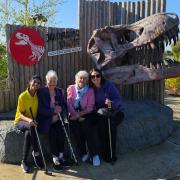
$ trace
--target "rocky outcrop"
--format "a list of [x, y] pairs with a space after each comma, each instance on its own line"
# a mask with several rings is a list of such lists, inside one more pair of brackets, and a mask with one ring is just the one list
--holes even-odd
[[[171, 133], [173, 129], [173, 114], [172, 110], [168, 107], [157, 103], [152, 101], [129, 101], [125, 103], [125, 120], [118, 127], [117, 150], [118, 154], [141, 149], [160, 143], [167, 139], [167, 138]], [[15, 129], [12, 121], [0, 121], [0, 162], [19, 163], [22, 157], [22, 151], [23, 139], [24, 135], [21, 133], [17, 133], [16, 129]], [[46, 156], [46, 157], [50, 157], [50, 154], [48, 142], [48, 137], [45, 135], [41, 135], [40, 137], [42, 144], [43, 150]]]
[[147, 100], [148, 101], [134, 101], [126, 102], [125, 105], [125, 118], [123, 122], [118, 126], [117, 151], [120, 153], [125, 153], [130, 151], [139, 150], [153, 145], [158, 144], [167, 139], [167, 138], [171, 133], [173, 129], [173, 113], [172, 109], [167, 106], [151, 101]]

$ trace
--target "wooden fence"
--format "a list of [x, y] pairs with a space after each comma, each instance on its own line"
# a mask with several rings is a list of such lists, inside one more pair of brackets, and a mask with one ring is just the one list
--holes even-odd
[[[41, 76], [45, 83], [45, 76], [48, 70], [52, 69], [56, 71], [58, 75], [58, 86], [62, 87], [66, 89], [68, 84], [74, 83], [74, 77], [75, 73], [81, 69], [86, 69], [82, 66], [81, 57], [82, 51], [62, 55], [48, 56], [48, 52], [69, 48], [78, 47], [80, 43], [79, 40], [79, 30], [73, 29], [58, 28], [32, 27], [33, 28], [40, 33], [44, 40], [46, 40], [45, 47], [45, 52], [40, 62], [35, 65], [30, 66], [26, 66], [19, 64], [12, 58], [10, 54], [8, 54], [8, 59], [9, 81], [9, 86], [8, 90], [0, 92], [0, 97], [1, 101], [0, 106], [0, 112], [5, 112], [15, 108], [16, 107], [18, 95], [27, 87], [29, 80], [34, 73]], [[7, 42], [11, 38], [12, 33], [22, 26], [17, 26], [7, 25], [6, 28]]]
[[[79, 0], [79, 30], [71, 29], [59, 28], [31, 27], [36, 29], [44, 39], [50, 38], [46, 43], [46, 50], [41, 61], [37, 64], [32, 66], [24, 66], [16, 63], [8, 53], [9, 88], [4, 91], [0, 91], [0, 112], [6, 112], [15, 108], [16, 107], [18, 95], [27, 87], [27, 84], [32, 74], [39, 74], [45, 81], [45, 75], [48, 70], [52, 69], [56, 71], [58, 75], [59, 81], [58, 85], [66, 89], [69, 84], [74, 83], [74, 76], [77, 71], [84, 69], [88, 70], [94, 66], [93, 62], [86, 53], [87, 43], [94, 29], [109, 25], [122, 24], [129, 24], [157, 12], [165, 11], [166, 4], [166, 0], [150, 0], [135, 2], [118, 2], [113, 3], [106, 0]], [[146, 99], [144, 98], [152, 99], [163, 104], [164, 100], [164, 81], [154, 81], [134, 85], [122, 86], [119, 87], [124, 97], [131, 99]], [[145, 49], [139, 51], [134, 53], [133, 57], [128, 53], [127, 58], [133, 64], [139, 62], [142, 64], [148, 62], [152, 58], [160, 58], [161, 54], [155, 50], [151, 52]], [[56, 56], [48, 56], [48, 52], [51, 51], [67, 48], [75, 47], [78, 46], [82, 47], [82, 51]], [[6, 25], [6, 30], [7, 42], [8, 42], [12, 34], [19, 26]]]

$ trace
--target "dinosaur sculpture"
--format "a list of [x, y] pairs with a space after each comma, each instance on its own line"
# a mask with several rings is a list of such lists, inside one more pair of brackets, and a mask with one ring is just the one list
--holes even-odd
[[[145, 81], [149, 81], [162, 79], [167, 78], [180, 76], [180, 66], [178, 62], [172, 63], [171, 67], [165, 65], [162, 61], [158, 60], [158, 62], [153, 62], [153, 68], [150, 68], [150, 65], [144, 66], [139, 64], [129, 65], [122, 66], [121, 61], [124, 57], [134, 49], [138, 50], [142, 48], [153, 49], [158, 49], [160, 53], [164, 52], [164, 45], [171, 44], [171, 40], [173, 40], [175, 44], [178, 39], [179, 27], [178, 29], [179, 21], [178, 16], [173, 13], [158, 13], [138, 21], [130, 25], [117, 25], [94, 30], [92, 35], [88, 43], [87, 50], [88, 54], [90, 54], [95, 63], [97, 68], [102, 69], [104, 74], [106, 78], [118, 84], [132, 84]], [[121, 66], [117, 66], [117, 61], [119, 65]]]

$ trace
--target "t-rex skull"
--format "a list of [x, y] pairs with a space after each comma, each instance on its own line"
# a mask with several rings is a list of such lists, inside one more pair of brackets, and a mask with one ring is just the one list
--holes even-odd
[[[149, 48], [157, 48], [162, 50], [160, 51], [164, 51], [164, 43], [168, 44], [168, 41], [171, 45], [172, 38], [175, 44], [178, 38], [179, 27], [178, 29], [179, 21], [178, 16], [173, 13], [159, 13], [145, 18], [130, 25], [119, 25], [98, 29], [93, 31], [93, 34], [89, 40], [87, 50], [88, 54], [90, 54], [96, 65], [100, 69], [105, 69], [105, 66], [116, 59], [116, 60], [120, 61], [129, 51], [133, 49], [137, 49], [145, 46]], [[124, 67], [126, 71], [127, 78], [123, 79], [115, 77], [115, 74], [112, 75], [113, 69], [109, 70], [104, 71], [105, 75], [107, 74], [111, 75], [107, 77], [114, 78], [114, 82], [118, 83], [118, 78], [120, 83], [124, 83], [128, 84], [133, 83], [144, 81], [159, 79], [157, 76], [150, 76], [150, 78], [140, 80], [136, 81], [130, 81], [128, 78], [133, 77], [136, 79], [135, 76], [137, 71], [143, 72], [148, 75], [151, 72], [146, 68], [139, 65], [134, 65], [130, 68], [129, 66]], [[123, 72], [123, 65], [119, 69], [119, 74]], [[114, 72], [117, 72], [117, 67], [115, 68]], [[166, 77], [161, 76], [161, 79]]]

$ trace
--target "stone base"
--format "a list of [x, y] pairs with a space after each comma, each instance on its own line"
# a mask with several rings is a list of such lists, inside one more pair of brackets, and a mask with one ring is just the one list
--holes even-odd
[[[117, 149], [117, 155], [121, 153], [125, 153], [130, 151], [139, 150], [162, 142], [167, 139], [167, 138], [171, 133], [173, 129], [173, 114], [172, 110], [168, 107], [157, 103], [152, 101], [130, 101], [125, 103], [125, 120], [118, 126]], [[22, 133], [18, 134], [15, 129], [12, 121], [0, 121], [0, 162], [16, 163], [20, 163], [22, 156], [22, 149], [24, 137]], [[48, 139], [47, 135], [40, 135], [41, 142], [44, 153], [46, 159], [50, 159], [51, 155], [49, 150]], [[66, 147], [67, 151], [69, 151], [69, 147]], [[74, 149], [77, 153], [76, 147]], [[29, 159], [32, 160], [32, 157]]]

